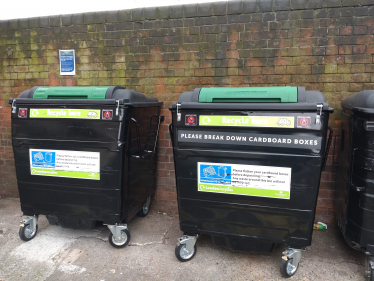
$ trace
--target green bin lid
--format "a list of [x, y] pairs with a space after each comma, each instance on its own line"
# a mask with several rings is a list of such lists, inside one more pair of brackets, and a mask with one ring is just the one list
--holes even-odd
[[38, 87], [35, 91], [33, 95], [33, 99], [105, 99], [107, 91], [109, 88], [109, 86], [101, 86], [99, 87]]
[[221, 87], [201, 88], [198, 100], [201, 103], [230, 102], [241, 103], [239, 102], [252, 103], [260, 102], [281, 103], [298, 103], [298, 92], [297, 87], [285, 86], [283, 87], [239, 87], [235, 88], [229, 87]]

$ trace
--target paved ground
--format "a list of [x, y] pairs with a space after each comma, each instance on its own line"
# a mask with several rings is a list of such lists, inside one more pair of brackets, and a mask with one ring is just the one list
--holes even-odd
[[[202, 236], [198, 239], [196, 256], [191, 261], [184, 263], [179, 262], [174, 255], [176, 240], [182, 234], [179, 229], [177, 214], [169, 214], [153, 211], [145, 218], [136, 217], [128, 225], [132, 237], [129, 245], [122, 249], [114, 249], [107, 241], [109, 230], [103, 226], [93, 230], [72, 230], [50, 225], [44, 216], [40, 216], [38, 234], [34, 239], [28, 242], [21, 241], [18, 236], [19, 222], [22, 217], [18, 199], [0, 198], [0, 280], [164, 280], [263, 280], [286, 280], [281, 277], [279, 270], [283, 245], [276, 246], [271, 254], [253, 254], [237, 252], [215, 247], [208, 236]], [[364, 254], [349, 248], [337, 230], [331, 227], [326, 232], [314, 232], [312, 245], [304, 252], [298, 271], [290, 280], [364, 280]]]

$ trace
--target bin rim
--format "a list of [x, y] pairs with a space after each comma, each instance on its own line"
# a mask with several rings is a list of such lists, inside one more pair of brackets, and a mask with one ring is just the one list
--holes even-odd
[[58, 106], [65, 105], [85, 105], [83, 106], [92, 105], [104, 105], [102, 104], [111, 105], [116, 105], [118, 100], [120, 105], [132, 107], [151, 107], [162, 106], [163, 102], [159, 101], [151, 102], [129, 102], [129, 100], [123, 99], [94, 99], [90, 100], [84, 99], [40, 99], [18, 98], [10, 98], [8, 104], [12, 104], [15, 100], [16, 104], [43, 105], [54, 105]]
[[[208, 110], [240, 110], [263, 111], [316, 111], [317, 107], [315, 106], [318, 104], [323, 104], [322, 111], [331, 113], [334, 112], [334, 109], [330, 107], [327, 102], [319, 103], [207, 103], [185, 102], [180, 102], [180, 108], [183, 109]], [[169, 108], [170, 111], [176, 110], [178, 102], [174, 102]]]
[[[47, 101], [55, 100], [58, 104], [71, 103], [75, 103], [69, 101], [75, 100], [85, 104], [92, 103], [89, 101], [104, 101], [104, 102], [98, 104], [105, 104], [105, 101], [113, 100], [123, 101], [122, 104], [126, 104], [135, 107], [159, 106], [164, 104], [156, 98], [148, 96], [142, 93], [131, 90], [121, 86], [57, 86], [53, 87], [45, 86], [35, 86], [30, 89], [23, 91], [16, 100], [36, 100], [42, 103], [52, 103]], [[39, 91], [37, 96], [33, 95]], [[22, 103], [28, 103], [30, 102], [24, 101]]]

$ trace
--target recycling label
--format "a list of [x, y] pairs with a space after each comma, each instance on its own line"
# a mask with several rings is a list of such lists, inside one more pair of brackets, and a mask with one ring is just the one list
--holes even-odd
[[287, 128], [294, 128], [295, 117], [289, 116], [219, 116], [215, 115], [203, 116], [201, 115], [199, 118], [199, 126], [225, 126], [248, 127], [264, 127]]
[[219, 163], [214, 163], [198, 162], [198, 191], [203, 192], [209, 192], [229, 194], [275, 198], [282, 199], [290, 199], [291, 175], [292, 169], [288, 167], [281, 167], [233, 164]]
[[30, 108], [30, 118], [65, 118], [86, 119], [100, 119], [100, 110], [84, 109], [40, 109]]
[[226, 132], [222, 131], [218, 131], [186, 130], [178, 130], [178, 142], [203, 143], [219, 144], [240, 145], [260, 146], [273, 147], [295, 148], [304, 149], [313, 149], [320, 150], [322, 145], [322, 137], [317, 137], [312, 135], [300, 134], [287, 135], [277, 134], [262, 134], [249, 132], [249, 133]]
[[100, 152], [71, 151], [63, 150], [53, 150], [29, 149], [30, 165], [30, 169], [31, 175], [46, 176], [61, 177], [85, 179], [96, 180], [100, 180]]

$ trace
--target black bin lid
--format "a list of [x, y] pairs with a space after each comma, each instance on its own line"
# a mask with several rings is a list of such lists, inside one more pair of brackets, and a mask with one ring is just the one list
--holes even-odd
[[349, 109], [353, 111], [371, 112], [374, 113], [374, 90], [366, 90], [354, 94], [346, 98], [341, 101], [341, 106], [345, 109]]

